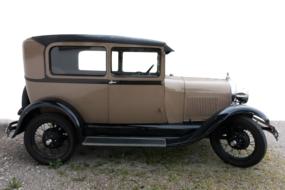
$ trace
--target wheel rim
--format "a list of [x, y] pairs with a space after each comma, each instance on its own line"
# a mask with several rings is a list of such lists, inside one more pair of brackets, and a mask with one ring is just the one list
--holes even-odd
[[36, 128], [33, 139], [35, 151], [43, 157], [47, 158], [48, 159], [57, 159], [63, 157], [68, 151], [71, 145], [70, 139], [68, 134], [60, 124], [53, 122], [46, 122], [41, 124]]
[[256, 145], [254, 137], [250, 131], [246, 129], [239, 128], [235, 128], [233, 129], [224, 131], [221, 135], [219, 140], [220, 144], [226, 154], [227, 153], [229, 156], [240, 159], [242, 158], [246, 158], [250, 156], [254, 153]]

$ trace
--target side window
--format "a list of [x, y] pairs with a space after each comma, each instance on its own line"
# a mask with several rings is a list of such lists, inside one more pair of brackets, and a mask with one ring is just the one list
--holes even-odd
[[65, 47], [61, 46], [59, 47], [53, 47], [50, 52], [50, 59], [51, 73], [59, 75], [89, 75], [102, 76], [106, 74], [106, 52], [105, 48], [101, 47], [73, 47], [67, 46]]
[[129, 76], [137, 76], [154, 77], [158, 77], [160, 74], [160, 54], [158, 49], [142, 48], [113, 48], [112, 51], [112, 74], [114, 75]]
[[104, 51], [85, 50], [79, 52], [78, 61], [79, 70], [86, 71], [102, 71], [102, 72], [106, 71], [106, 52]]

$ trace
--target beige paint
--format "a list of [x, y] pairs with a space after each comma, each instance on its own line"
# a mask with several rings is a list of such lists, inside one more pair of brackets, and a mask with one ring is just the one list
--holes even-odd
[[[165, 110], [164, 97], [164, 85], [109, 85], [109, 123], [122, 123], [126, 124], [135, 123], [166, 123], [167, 121]], [[162, 81], [164, 77], [165, 54], [160, 47], [161, 51], [161, 75], [158, 77], [146, 78], [148, 77], [121, 77], [110, 75], [110, 79], [114, 81], [118, 80], [123, 81]], [[114, 47], [130, 47], [130, 45], [114, 44], [113, 48]], [[131, 45], [131, 47], [150, 47], [148, 46], [139, 46]]]
[[164, 85], [109, 85], [109, 96], [110, 100], [109, 105], [109, 119], [110, 123], [167, 123], [165, 112], [164, 103]]
[[179, 123], [183, 122], [184, 118], [183, 116], [184, 112], [184, 108], [185, 90], [185, 85], [183, 77], [169, 77], [169, 76], [165, 78], [165, 104], [167, 119], [169, 123]]
[[108, 117], [108, 85], [100, 84], [92, 84], [70, 83], [55, 83], [37, 82], [33, 82], [27, 81], [26, 84], [29, 91], [29, 97], [32, 103], [33, 102], [40, 99], [47, 98], [58, 98], [68, 103], [74, 107], [80, 114], [83, 118], [85, 122], [90, 123], [96, 122], [97, 123], [108, 123]]
[[[166, 122], [166, 119], [164, 105], [164, 86], [160, 85], [121, 85], [95, 84], [73, 83], [62, 83], [32, 82], [27, 80], [26, 84], [30, 100], [33, 102], [40, 99], [49, 98], [58, 98], [63, 100], [70, 104], [77, 109], [82, 116], [85, 122], [90, 123], [157, 123]], [[57, 46], [98, 46], [105, 47], [107, 52], [107, 71], [105, 76], [71, 76], [53, 75], [48, 64], [45, 65], [46, 75], [52, 79], [90, 79], [127, 80], [138, 81], [142, 80], [153, 81], [161, 81], [164, 77], [164, 54], [161, 47], [128, 45], [122, 44], [101, 43], [85, 42], [59, 42], [50, 44], [46, 49], [45, 54], [45, 59], [46, 63], [49, 63], [49, 52], [52, 47]], [[151, 78], [147, 78], [129, 77], [119, 78], [111, 75], [111, 55], [111, 48], [115, 46], [118, 47], [137, 47], [156, 48], [160, 49], [162, 53], [161, 58], [161, 71], [163, 71], [159, 77]], [[41, 62], [34, 63], [34, 65], [39, 64], [43, 66]], [[38, 79], [31, 76], [29, 76], [30, 79]]]
[[184, 117], [184, 121], [202, 121], [207, 119], [220, 110], [231, 104], [231, 89], [229, 84], [227, 80], [217, 79], [196, 78], [192, 78], [184, 78], [185, 82], [185, 100]]
[[217, 112], [222, 109], [231, 104], [231, 89], [229, 84], [226, 80], [218, 79], [197, 78], [183, 77], [177, 77], [169, 76], [165, 78], [165, 102], [167, 118], [169, 123], [177, 123], [193, 121], [203, 121], [211, 117]]
[[[47, 77], [54, 80], [59, 79], [104, 79], [109, 81], [113, 80], [128, 81], [161, 81], [163, 85], [122, 85], [100, 84], [76, 83], [33, 82], [26, 80], [27, 89], [31, 102], [46, 98], [59, 98], [71, 104], [80, 114], [87, 123], [114, 123], [118, 124], [143, 123], [179, 123], [191, 121], [202, 121], [208, 118], [221, 109], [231, 104], [231, 90], [229, 84], [226, 80], [176, 77], [165, 77], [165, 55], [161, 47], [155, 47], [161, 49], [161, 75], [155, 78], [137, 77], [119, 77], [111, 75], [111, 47], [144, 47], [155, 48], [152, 46], [145, 46], [105, 43], [81, 42], [61, 42], [50, 44], [44, 51], [44, 47], [40, 44], [28, 38], [24, 44], [24, 54], [25, 76], [31, 79], [42, 79], [45, 73]], [[106, 48], [107, 52], [107, 71], [105, 76], [71, 76], [53, 75], [50, 71], [48, 64], [44, 65], [44, 61], [49, 64], [49, 49], [55, 46], [101, 46]]]
[[37, 42], [31, 39], [28, 39], [24, 41], [23, 46], [24, 66], [25, 75], [26, 77], [36, 79], [40, 79], [44, 78], [44, 56], [43, 58], [44, 52], [44, 46]]

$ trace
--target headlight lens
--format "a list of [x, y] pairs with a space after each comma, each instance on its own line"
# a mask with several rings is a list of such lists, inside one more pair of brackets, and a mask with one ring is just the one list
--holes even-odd
[[233, 101], [239, 103], [240, 104], [244, 104], [248, 102], [248, 97], [249, 99], [248, 94], [244, 93], [240, 92], [242, 93], [239, 93], [233, 94]]

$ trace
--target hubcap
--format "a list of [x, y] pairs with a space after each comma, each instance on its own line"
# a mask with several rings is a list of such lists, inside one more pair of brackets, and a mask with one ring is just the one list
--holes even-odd
[[45, 141], [45, 145], [48, 146], [52, 143], [52, 139], [48, 139]]
[[43, 137], [43, 143], [46, 147], [51, 148], [57, 148], [61, 146], [63, 141], [63, 137], [64, 138], [62, 133], [57, 129], [59, 128], [50, 128], [45, 131], [44, 130]]
[[237, 141], [236, 140], [232, 140], [230, 143], [231, 146], [234, 147], [237, 145]]
[[247, 133], [243, 131], [241, 132], [240, 132], [232, 138], [229, 139], [229, 143], [231, 147], [241, 150], [241, 149], [245, 149], [249, 146], [250, 142], [250, 139]]

